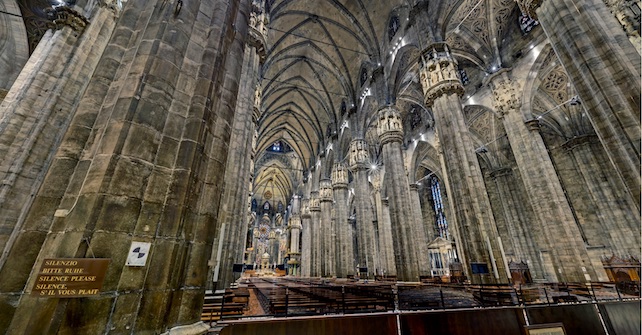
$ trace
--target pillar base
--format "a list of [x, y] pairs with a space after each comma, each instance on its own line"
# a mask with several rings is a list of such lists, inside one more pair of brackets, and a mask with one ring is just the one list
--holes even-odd
[[161, 335], [201, 335], [207, 333], [210, 327], [201, 321], [198, 322], [190, 325], [184, 325], [175, 327], [164, 333]]

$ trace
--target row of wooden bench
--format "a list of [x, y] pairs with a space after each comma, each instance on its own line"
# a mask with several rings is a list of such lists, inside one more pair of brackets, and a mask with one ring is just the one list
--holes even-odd
[[211, 292], [205, 294], [203, 309], [201, 315], [201, 320], [210, 324], [221, 319], [225, 319], [238, 318], [242, 316], [247, 308], [249, 300], [249, 291], [244, 287], [241, 288], [227, 289], [222, 297]]
[[276, 280], [260, 279], [264, 283], [256, 283], [257, 293], [265, 309], [273, 314], [323, 314], [327, 313], [369, 311], [390, 309], [394, 308], [394, 297], [390, 290], [387, 295], [370, 287], [358, 287], [352, 284], [342, 285], [333, 285], [325, 281], [313, 282], [309, 280], [287, 279]]

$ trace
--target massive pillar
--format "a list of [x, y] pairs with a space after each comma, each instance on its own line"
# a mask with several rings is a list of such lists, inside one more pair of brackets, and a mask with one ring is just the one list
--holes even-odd
[[301, 206], [302, 239], [301, 244], [301, 276], [306, 277], [311, 277], [312, 248], [311, 215], [309, 205], [309, 198], [303, 198]]
[[487, 268], [491, 275], [476, 274], [469, 278], [475, 282], [507, 282], [508, 278], [502, 257], [496, 228], [489, 200], [481, 171], [469, 131], [464, 119], [460, 98], [463, 93], [463, 87], [457, 73], [457, 64], [445, 43], [435, 43], [423, 51], [420, 62], [420, 76], [426, 105], [432, 108], [435, 118], [438, 138], [443, 151], [443, 158], [449, 185], [450, 197], [455, 212], [450, 221], [454, 221], [459, 239], [457, 243], [465, 253], [465, 258], [469, 263], [468, 274], [471, 274], [471, 265], [477, 262], [476, 268], [482, 272]]
[[299, 247], [300, 240], [301, 222], [301, 216], [298, 214], [294, 214], [289, 218], [288, 223], [288, 227], [290, 239], [288, 257], [289, 255], [288, 267], [290, 275], [296, 276], [300, 276], [300, 255], [301, 255]]
[[395, 252], [395, 259], [398, 279], [404, 281], [419, 281], [419, 247], [419, 243], [425, 243], [417, 233], [415, 214], [412, 208], [408, 179], [406, 173], [401, 145], [403, 138], [403, 132], [400, 114], [394, 107], [386, 106], [378, 111], [377, 133], [381, 144], [381, 149], [385, 171], [385, 180], [387, 192], [390, 205], [390, 215]]
[[[128, 0], [107, 47], [94, 71], [88, 71], [91, 78], [83, 97], [72, 109], [73, 117], [58, 149], [52, 157], [40, 159], [24, 170], [52, 161], [33, 202], [24, 214], [25, 220], [0, 271], [0, 292], [12, 292], [3, 296], [0, 313], [3, 317], [0, 332], [14, 334], [71, 333], [159, 333], [179, 331], [185, 334], [203, 334], [207, 329], [200, 319], [216, 220], [238, 89], [248, 16], [248, 1], [194, 1], [180, 8], [164, 5], [163, 1]], [[90, 258], [111, 259], [100, 294], [86, 298], [42, 298], [31, 295], [38, 272], [45, 258]], [[150, 249], [143, 267], [125, 265], [133, 242], [146, 243]], [[78, 88], [71, 87], [67, 93], [74, 95]]]
[[354, 266], [353, 243], [353, 238], [351, 228], [348, 221], [348, 171], [343, 163], [335, 163], [332, 172], [332, 184], [335, 207], [335, 228], [336, 240], [335, 244], [336, 256], [336, 276], [342, 278], [346, 278], [348, 274], [353, 273]]
[[323, 275], [321, 261], [322, 261], [321, 236], [324, 233], [321, 229], [321, 213], [319, 191], [313, 191], [310, 196], [309, 203], [311, 235], [311, 253], [310, 272], [310, 276], [316, 277]]
[[336, 274], [335, 265], [335, 233], [332, 226], [332, 205], [333, 201], [332, 184], [331, 180], [327, 179], [320, 180], [319, 196], [321, 213], [319, 235], [320, 242], [321, 258], [321, 274], [326, 277], [331, 277]]
[[419, 185], [414, 183], [409, 185], [410, 195], [410, 203], [413, 210], [413, 215], [415, 222], [413, 225], [413, 235], [416, 241], [417, 258], [419, 266], [419, 272], [420, 276], [426, 276], [430, 275], [430, 268], [427, 245], [430, 241], [426, 238], [425, 225], [423, 217], [419, 194]]
[[375, 264], [376, 260], [372, 206], [370, 198], [370, 189], [368, 179], [368, 172], [370, 161], [370, 156], [367, 142], [362, 139], [355, 139], [350, 144], [350, 152], [349, 157], [350, 169], [352, 169], [354, 178], [353, 182], [355, 191], [356, 226], [358, 250], [357, 261], [360, 268], [367, 267], [369, 275], [375, 271]]
[[589, 200], [589, 206], [594, 209], [598, 219], [585, 223], [584, 231], [591, 245], [606, 245], [612, 250], [611, 252], [622, 257], [628, 257], [639, 253], [640, 239], [640, 223], [634, 206], [622, 188], [621, 181], [602, 169], [604, 159], [602, 150], [597, 145], [595, 136], [586, 135], [574, 138], [564, 143], [563, 147], [574, 161], [584, 182]]
[[[379, 268], [380, 268], [379, 275], [395, 276], [397, 275], [395, 263], [395, 258], [393, 238], [387, 199], [386, 200], [382, 199], [381, 193], [383, 180], [383, 172], [379, 169], [371, 174], [371, 180], [373, 185], [375, 202], [375, 206], [377, 210], [377, 217], [378, 245], [381, 262]], [[384, 208], [384, 201], [385, 203], [385, 211]]]
[[639, 209], [641, 199], [640, 166], [640, 134], [641, 106], [640, 97], [641, 85], [640, 81], [641, 67], [640, 55], [629, 40], [621, 25], [609, 11], [604, 0], [518, 0], [521, 9], [539, 20], [558, 57], [570, 78], [595, 129], [597, 134], [617, 172], [624, 181], [625, 186]]
[[[521, 189], [517, 185], [522, 182], [513, 174], [512, 168], [500, 168], [491, 172], [490, 176], [497, 189], [499, 204], [505, 220], [505, 232], [504, 241], [505, 249], [507, 244], [512, 246], [513, 260], [517, 262], [523, 261], [527, 263], [533, 279], [537, 281], [551, 281], [555, 276], [553, 268], [546, 269], [542, 266], [539, 254], [542, 245], [546, 245], [545, 238], [542, 234], [541, 228], [531, 224], [528, 214], [533, 213], [532, 204], [525, 199]], [[548, 269], [549, 275], [545, 274]]]
[[261, 94], [258, 79], [260, 65], [265, 58], [266, 40], [262, 27], [267, 18], [264, 8], [254, 6], [252, 10], [248, 38], [244, 52], [239, 91], [235, 113], [225, 174], [225, 182], [222, 199], [219, 210], [218, 221], [221, 227], [215, 240], [212, 258], [214, 267], [212, 277], [218, 289], [225, 289], [234, 279], [232, 270], [233, 264], [243, 263], [245, 251], [245, 237], [247, 229], [246, 220], [248, 214], [249, 202], [248, 195], [250, 191], [248, 180], [252, 172], [255, 151], [254, 144], [254, 136], [260, 112]]
[[547, 244], [546, 248], [552, 256], [553, 267], [557, 269], [557, 280], [562, 281], [580, 281], [598, 279], [596, 270], [603, 272], [602, 268], [593, 270], [581, 232], [542, 138], [538, 131], [540, 127], [527, 127], [520, 111], [521, 101], [518, 94], [517, 84], [510, 77], [506, 69], [496, 73], [490, 80], [495, 106], [502, 120], [512, 148], [520, 148], [512, 151], [515, 158], [531, 204], [535, 207], [536, 227], [536, 234], [545, 236]]
[[[432, 201], [431, 200], [433, 197], [432, 190], [430, 184], [431, 179], [426, 178], [428, 179], [423, 182], [421, 182], [422, 188], [420, 188], [423, 198], [420, 197], [421, 209], [424, 229], [428, 243], [432, 242], [438, 235], [437, 233], [436, 216], [434, 205], [433, 201], [437, 201], [436, 199]], [[444, 236], [444, 238], [448, 239], [448, 236]]]
[[[47, 31], [10, 89], [0, 107], [0, 248], [0, 269], [4, 265], [11, 250], [22, 230], [34, 231], [24, 220], [34, 201], [34, 195], [42, 185], [44, 177], [52, 163], [52, 155], [58, 148], [82, 97], [87, 89], [96, 99], [107, 94], [107, 86], [115, 73], [98, 73], [90, 85], [90, 79], [108, 43], [120, 11], [116, 8], [98, 6], [91, 13], [91, 25], [82, 14], [60, 7], [59, 15], [68, 15], [70, 25], [60, 25], [60, 29]], [[34, 261], [33, 257], [25, 262], [11, 271], [28, 273]], [[33, 238], [33, 243], [41, 244], [48, 229], [44, 229]], [[14, 290], [2, 288], [2, 293]], [[101, 108], [95, 104], [90, 108]], [[60, 165], [56, 169], [66, 169]], [[68, 180], [59, 180], [62, 184]]]

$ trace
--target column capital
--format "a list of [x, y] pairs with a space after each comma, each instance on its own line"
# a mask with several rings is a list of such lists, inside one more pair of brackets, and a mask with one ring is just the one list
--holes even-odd
[[301, 229], [301, 217], [298, 215], [293, 215], [289, 218], [288, 223], [288, 229]]
[[519, 92], [519, 84], [512, 79], [510, 75], [510, 69], [503, 68], [492, 75], [485, 81], [489, 84], [493, 94], [493, 101], [500, 118], [507, 114], [512, 110], [517, 111], [521, 106], [521, 98]]
[[47, 16], [51, 18], [51, 23], [48, 22], [49, 28], [56, 29], [61, 29], [66, 26], [77, 32], [78, 34], [82, 34], [89, 22], [83, 15], [76, 11], [68, 7], [64, 6], [60, 6], [56, 7], [53, 7], [53, 9], [47, 11]]
[[263, 63], [267, 56], [267, 26], [269, 22], [269, 17], [264, 9], [261, 1], [253, 1], [252, 10], [250, 14], [249, 21], [248, 44], [256, 48], [257, 53], [260, 58], [260, 62]]
[[437, 98], [447, 94], [456, 94], [461, 97], [464, 93], [463, 85], [458, 72], [458, 62], [452, 55], [446, 43], [435, 43], [427, 47], [422, 53], [419, 62], [420, 81], [423, 89], [425, 100], [425, 104], [430, 108]]
[[533, 119], [525, 121], [525, 123], [530, 131], [535, 131], [539, 132], [540, 130], [540, 124], [538, 119]]
[[333, 200], [332, 183], [330, 179], [322, 179], [324, 180], [320, 180], [319, 193], [319, 198], [321, 202], [332, 202]]
[[419, 189], [419, 185], [416, 183], [413, 183], [409, 184], [410, 191], [412, 191], [417, 192]]
[[307, 219], [310, 218], [310, 202], [309, 198], [303, 198], [301, 202], [301, 216], [303, 219]]
[[108, 9], [117, 16], [122, 10], [123, 4], [116, 0], [100, 0], [96, 3], [101, 7], [103, 7]]
[[316, 212], [320, 211], [320, 205], [319, 196], [319, 192], [317, 191], [313, 191], [315, 192], [311, 192], [309, 202], [309, 210], [312, 212]]
[[358, 170], [367, 169], [370, 162], [370, 158], [369, 149], [368, 143], [363, 139], [355, 139], [350, 142], [350, 146], [349, 159], [350, 169], [354, 171]]
[[348, 187], [348, 171], [346, 167], [343, 163], [334, 163], [332, 171], [332, 185], [333, 189], [340, 189]]
[[377, 134], [382, 145], [393, 142], [401, 143], [403, 140], [403, 128], [401, 114], [395, 106], [387, 106], [380, 108], [378, 112]]

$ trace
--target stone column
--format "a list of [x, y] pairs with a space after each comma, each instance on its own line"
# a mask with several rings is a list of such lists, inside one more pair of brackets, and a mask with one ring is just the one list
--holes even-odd
[[[192, 1], [177, 12], [174, 6], [163, 6], [161, 1], [128, 0], [101, 60], [91, 74], [89, 86], [75, 109], [75, 113], [32, 204], [25, 216], [28, 224], [19, 234], [0, 273], [1, 292], [16, 292], [15, 304], [1, 302], [0, 315], [13, 315], [9, 327], [0, 332], [20, 334], [65, 333], [152, 333], [177, 332], [202, 335], [209, 328], [200, 321], [213, 239], [218, 227], [216, 220], [237, 94], [249, 12], [247, 1], [220, 1], [220, 15], [206, 15], [212, 12], [212, 1]], [[31, 296], [38, 269], [46, 258], [111, 258], [100, 296], [82, 299], [42, 299]], [[125, 266], [132, 242], [151, 243], [145, 267]]]
[[640, 55], [629, 40], [621, 25], [609, 11], [604, 0], [518, 0], [521, 9], [539, 21], [572, 82], [591, 121], [616, 171], [623, 180], [639, 211], [641, 198], [640, 167], [640, 134], [641, 106], [640, 97], [641, 85], [640, 81], [641, 69]]
[[245, 249], [245, 241], [246, 227], [244, 223], [250, 203], [248, 197], [250, 185], [247, 181], [252, 172], [255, 152], [254, 135], [256, 131], [256, 125], [260, 116], [261, 88], [258, 84], [259, 69], [265, 57], [264, 51], [267, 38], [260, 32], [259, 25], [268, 18], [263, 7], [254, 7], [251, 16], [256, 18], [249, 27], [248, 41], [245, 46], [239, 92], [230, 143], [229, 156], [227, 160], [224, 180], [226, 181], [220, 209], [219, 208], [218, 220], [224, 229], [220, 229], [213, 248], [212, 259], [214, 265], [212, 278], [218, 289], [225, 289], [235, 279], [232, 269], [234, 263], [243, 263]]
[[596, 271], [605, 271], [601, 269], [593, 269], [580, 229], [576, 221], [550, 157], [542, 138], [535, 120], [531, 124], [530, 130], [525, 124], [520, 111], [521, 101], [518, 94], [517, 84], [512, 80], [506, 70], [497, 72], [490, 80], [495, 106], [501, 118], [512, 148], [520, 148], [512, 151], [515, 158], [530, 201], [533, 207], [537, 219], [535, 231], [537, 235], [545, 236], [547, 244], [545, 247], [551, 254], [553, 265], [557, 270], [558, 281], [583, 281], [597, 278]]
[[422, 210], [417, 183], [409, 184], [410, 196], [410, 203], [414, 213], [415, 222], [413, 225], [413, 235], [416, 241], [417, 258], [419, 266], [419, 272], [420, 276], [430, 276], [430, 266], [427, 246], [430, 241], [426, 238], [425, 225], [423, 218]]
[[337, 235], [335, 246], [337, 262], [336, 275], [341, 278], [346, 278], [348, 274], [352, 274], [354, 269], [353, 238], [351, 228], [348, 221], [348, 171], [343, 163], [334, 163], [332, 173], [332, 183], [336, 217], [335, 221], [336, 237]]
[[540, 229], [533, 227], [527, 213], [532, 213], [533, 209], [527, 209], [526, 206], [532, 207], [530, 203], [523, 199], [523, 194], [516, 188], [516, 184], [520, 182], [513, 175], [512, 169], [508, 168], [501, 168], [491, 172], [490, 176], [496, 186], [498, 191], [499, 203], [505, 219], [507, 235], [505, 237], [505, 244], [512, 244], [516, 262], [523, 261], [529, 265], [529, 269], [534, 280], [544, 281], [547, 278], [555, 278], [553, 271], [547, 275], [545, 270], [541, 263], [539, 255], [539, 250], [545, 240]]
[[[433, 202], [431, 201], [432, 197], [432, 190], [430, 184], [430, 179], [428, 178], [422, 182], [423, 188], [423, 200], [421, 208], [423, 221], [423, 225], [426, 236], [426, 240], [430, 243], [438, 236], [437, 232], [436, 221], [436, 215]], [[444, 236], [445, 239], [449, 237]], [[420, 196], [420, 200], [422, 199]]]
[[633, 205], [626, 199], [626, 195], [621, 193], [621, 189], [611, 183], [612, 176], [607, 175], [602, 169], [599, 161], [592, 149], [594, 145], [595, 137], [589, 135], [574, 138], [566, 142], [563, 146], [573, 158], [584, 181], [590, 201], [590, 205], [595, 211], [597, 215], [597, 220], [585, 223], [584, 231], [588, 240], [593, 242], [592, 245], [598, 245], [603, 241], [618, 255], [625, 257], [639, 253], [640, 239], [640, 223]]
[[301, 211], [302, 226], [301, 257], [301, 275], [304, 277], [311, 277], [312, 247], [312, 242], [311, 215], [309, 205], [309, 198], [303, 198], [302, 202]]
[[[58, 148], [84, 93], [88, 90], [92, 95], [107, 95], [106, 84], [97, 80], [89, 81], [98, 64], [114, 30], [120, 10], [98, 5], [92, 13], [91, 25], [82, 14], [67, 9], [71, 25], [61, 25], [56, 29], [47, 31], [13, 84], [0, 106], [0, 251], [0, 269], [2, 268], [21, 231], [25, 229], [32, 232], [32, 243], [42, 243], [48, 228], [38, 233], [24, 220], [34, 201], [34, 195], [42, 185], [45, 176], [52, 163], [52, 155]], [[29, 271], [34, 259], [35, 255], [29, 260], [24, 259], [24, 263], [17, 268], [13, 267], [12, 272]], [[113, 77], [113, 73], [99, 73], [107, 83]], [[73, 162], [59, 165], [53, 169], [66, 170]], [[56, 180], [61, 184], [67, 182], [69, 178]], [[93, 104], [92, 108], [100, 109], [100, 104]], [[54, 202], [46, 207], [57, 206]]]
[[400, 114], [394, 107], [386, 106], [378, 111], [377, 133], [381, 144], [381, 150], [385, 171], [385, 180], [387, 192], [390, 205], [390, 215], [395, 253], [396, 266], [398, 279], [404, 281], [419, 281], [420, 270], [419, 257], [419, 244], [423, 242], [421, 238], [417, 236], [416, 220], [412, 209], [408, 179], [406, 173], [401, 145], [403, 138], [403, 132]]
[[300, 257], [301, 255], [299, 247], [300, 240], [301, 222], [301, 218], [299, 214], [294, 214], [289, 218], [288, 223], [288, 229], [290, 233], [289, 256], [288, 266], [290, 270], [289, 274], [295, 276], [299, 276], [300, 274], [299, 267], [300, 269]]
[[310, 216], [311, 238], [311, 255], [310, 276], [315, 277], [323, 275], [321, 267], [322, 254], [321, 245], [321, 239], [320, 235], [323, 233], [320, 228], [321, 222], [321, 214], [319, 192], [317, 191], [312, 191], [309, 200]]
[[373, 273], [376, 259], [375, 250], [374, 228], [373, 224], [372, 207], [370, 199], [370, 189], [368, 179], [368, 172], [370, 161], [370, 156], [367, 142], [362, 139], [354, 139], [350, 144], [350, 152], [349, 157], [350, 169], [353, 171], [355, 195], [357, 243], [358, 250], [357, 261], [359, 267], [368, 267], [368, 274]]
[[326, 277], [331, 277], [337, 274], [334, 266], [335, 262], [335, 233], [332, 228], [332, 204], [333, 200], [332, 183], [330, 179], [324, 179], [320, 181], [319, 195], [321, 214], [320, 226], [319, 233], [320, 231], [321, 269], [321, 274]]
[[[383, 171], [379, 169], [372, 173], [371, 178], [373, 186], [375, 198], [375, 206], [377, 209], [377, 223], [379, 252], [381, 260], [379, 274], [393, 276], [397, 275], [395, 263], [394, 242], [393, 244], [392, 230], [387, 199], [383, 200], [381, 195], [381, 191], [383, 179]], [[384, 207], [384, 200], [385, 202], [385, 210]]]
[[488, 267], [490, 275], [471, 275], [470, 268], [465, 269], [473, 282], [507, 282], [508, 280], [497, 238], [497, 231], [482, 174], [469, 131], [464, 119], [460, 97], [464, 92], [457, 70], [457, 61], [452, 57], [446, 43], [435, 43], [423, 51], [420, 62], [420, 76], [426, 105], [434, 111], [438, 138], [444, 154], [443, 158], [449, 185], [450, 197], [455, 212], [450, 222], [454, 221], [458, 239], [457, 244], [465, 253], [465, 259], [470, 263], [474, 262], [485, 263]]

